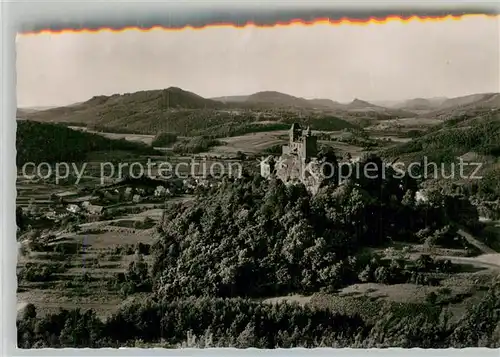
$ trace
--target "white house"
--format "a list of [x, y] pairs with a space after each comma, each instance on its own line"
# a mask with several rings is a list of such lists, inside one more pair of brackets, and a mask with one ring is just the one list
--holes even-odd
[[419, 202], [425, 202], [427, 201], [427, 197], [424, 190], [421, 189], [416, 192], [416, 201]]
[[71, 204], [66, 207], [66, 210], [72, 213], [77, 213], [81, 211], [79, 210], [81, 210], [79, 206], [74, 204]]
[[157, 186], [155, 191], [154, 194], [156, 197], [160, 197], [166, 195], [167, 191], [164, 186], [160, 186], [162, 185], [158, 186]]

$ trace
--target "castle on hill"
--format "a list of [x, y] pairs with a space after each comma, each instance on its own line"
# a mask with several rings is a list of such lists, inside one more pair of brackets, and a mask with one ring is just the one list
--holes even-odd
[[303, 130], [299, 124], [294, 123], [290, 129], [289, 134], [289, 140], [288, 144], [283, 146], [281, 156], [276, 159], [271, 155], [260, 162], [261, 176], [269, 178], [273, 175], [280, 179], [286, 184], [303, 183], [309, 191], [315, 194], [323, 182], [323, 178], [321, 174], [320, 163], [318, 159], [317, 137], [313, 135], [310, 128]]
[[306, 130], [302, 130], [299, 124], [293, 123], [289, 133], [289, 144], [282, 147], [282, 155], [295, 156], [299, 159], [309, 160], [317, 156], [317, 137], [312, 134], [309, 126]]

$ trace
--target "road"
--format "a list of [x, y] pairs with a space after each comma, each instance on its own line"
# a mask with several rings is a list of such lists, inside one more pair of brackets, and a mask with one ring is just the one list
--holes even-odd
[[454, 264], [466, 264], [471, 265], [477, 267], [498, 270], [500, 270], [500, 253], [495, 253], [491, 254], [485, 254], [475, 257], [468, 257], [446, 256], [435, 256], [434, 259], [445, 260], [450, 260]]
[[470, 264], [477, 267], [482, 267], [492, 269], [500, 269], [500, 254], [476, 238], [471, 234], [460, 228], [457, 233], [468, 241], [472, 245], [478, 248], [483, 254], [475, 257], [467, 257], [445, 256], [439, 256], [435, 258], [440, 259], [449, 259], [452, 263], [461, 264]]

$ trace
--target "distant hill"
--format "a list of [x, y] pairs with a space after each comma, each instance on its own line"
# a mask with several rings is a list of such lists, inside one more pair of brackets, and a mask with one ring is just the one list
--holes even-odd
[[432, 99], [420, 98], [414, 98], [401, 103], [396, 106], [402, 109], [411, 110], [420, 110], [418, 111], [427, 110], [431, 110], [439, 108], [440, 105], [448, 99], [446, 98], [436, 98]]
[[311, 99], [310, 98], [309, 103], [311, 103], [313, 107], [319, 107], [335, 109], [339, 109], [343, 108], [344, 104], [342, 104], [336, 101], [334, 101], [330, 99]]
[[302, 108], [311, 108], [312, 104], [306, 99], [274, 91], [263, 91], [259, 92], [249, 95], [245, 102], [250, 103], [269, 104], [273, 106], [295, 107]]
[[450, 98], [443, 97], [427, 98], [415, 98], [404, 101], [394, 102], [387, 102], [387, 107], [394, 108], [416, 112], [425, 117], [432, 117], [451, 116], [459, 114], [461, 112], [471, 111], [478, 115], [478, 113], [473, 110], [478, 109], [491, 109], [500, 108], [500, 98], [498, 93], [482, 93]]
[[397, 101], [377, 102], [377, 104], [391, 108], [400, 109], [419, 112], [423, 111], [427, 111], [439, 108], [439, 106], [445, 101], [449, 99], [445, 97], [435, 97], [433, 98], [414, 98], [406, 100], [401, 101]]
[[55, 108], [38, 112], [27, 113], [18, 111], [18, 118], [43, 122], [71, 123], [84, 125], [97, 130], [102, 130], [143, 133], [150, 133], [155, 134], [160, 131], [173, 132], [183, 135], [189, 135], [190, 131], [204, 129], [213, 125], [212, 120], [219, 124], [222, 120], [214, 110], [222, 110], [227, 108], [224, 103], [204, 98], [196, 94], [174, 87], [162, 90], [139, 91], [134, 93], [118, 94], [107, 96], [96, 96], [87, 101], [70, 106]]
[[[235, 134], [239, 135], [255, 131], [279, 130], [281, 124], [306, 117], [312, 126], [324, 126], [315, 122], [316, 119], [329, 118], [326, 122], [331, 123], [332, 118], [339, 122], [331, 127], [344, 127], [346, 121], [356, 125], [374, 120], [385, 120], [416, 117], [415, 112], [396, 108], [389, 108], [358, 99], [346, 104], [339, 103], [329, 99], [319, 98], [310, 100], [275, 91], [263, 91], [248, 95], [219, 97], [214, 99], [206, 99], [194, 93], [175, 87], [160, 90], [153, 90], [107, 96], [96, 96], [86, 101], [68, 106], [35, 111], [18, 110], [17, 117], [26, 120], [61, 123], [68, 125], [88, 126], [92, 130], [131, 133], [154, 134], [161, 132], [171, 132], [181, 136], [196, 136], [201, 135], [219, 137]], [[224, 130], [224, 126], [233, 129]], [[261, 121], [268, 122], [264, 126]]]
[[[215, 138], [219, 138], [258, 132], [281, 130], [288, 130], [292, 122], [299, 122], [316, 130], [336, 131], [357, 126], [342, 119], [334, 116], [317, 114], [313, 116], [301, 116], [296, 113], [284, 113], [287, 115], [281, 115], [270, 121], [258, 121], [258, 112], [235, 110], [192, 109], [188, 110], [178, 109], [180, 110], [152, 110], [146, 114], [117, 115], [112, 112], [99, 118], [99, 120], [92, 123], [88, 123], [91, 130], [109, 132], [156, 134], [160, 132], [167, 132], [182, 136], [205, 136]], [[74, 113], [75, 116], [88, 115], [86, 111], [82, 113]], [[67, 118], [73, 123], [74, 117], [70, 114]], [[89, 113], [97, 113], [92, 107]], [[60, 108], [63, 113], [65, 109]]]
[[16, 145], [17, 155], [16, 159], [17, 165], [22, 165], [27, 162], [39, 163], [44, 162], [52, 163], [59, 162], [76, 162], [84, 160], [87, 154], [94, 151], [128, 151], [140, 154], [151, 154], [155, 152], [152, 148], [144, 144], [137, 143], [124, 140], [114, 140], [106, 138], [100, 135], [74, 130], [64, 126], [56, 124], [27, 121], [17, 121]]
[[356, 98], [351, 103], [340, 105], [334, 113], [343, 118], [361, 118], [375, 120], [385, 120], [415, 117], [415, 113], [401, 109], [384, 107]]
[[500, 93], [486, 93], [482, 94], [476, 94], [467, 96], [448, 99], [443, 102], [439, 107], [432, 111], [431, 111], [420, 116], [437, 118], [445, 120], [462, 115], [475, 116], [496, 109], [500, 109]]
[[155, 115], [154, 111], [173, 109], [213, 109], [225, 107], [223, 103], [212, 100], [206, 99], [198, 95], [181, 89], [176, 87], [171, 87], [163, 90], [153, 90], [122, 94], [116, 94], [109, 96], [96, 96], [85, 102], [63, 107], [54, 108], [42, 111], [28, 112], [18, 109], [17, 117], [24, 119], [46, 122], [64, 122], [83, 123], [88, 124], [98, 122], [102, 120], [106, 122], [113, 119], [132, 117], [138, 120], [143, 117], [149, 114]]
[[377, 108], [381, 108], [381, 107], [362, 100], [356, 98], [351, 102], [348, 104], [344, 105], [344, 109], [362, 109]]
[[88, 104], [102, 104], [113, 105], [117, 104], [121, 105], [131, 103], [138, 105], [146, 104], [167, 109], [170, 108], [197, 109], [212, 109], [224, 107], [223, 103], [216, 101], [204, 98], [194, 93], [175, 87], [170, 87], [162, 90], [153, 90], [122, 94], [123, 95], [117, 94], [110, 96], [102, 96], [94, 97], [85, 103]]
[[241, 103], [247, 101], [247, 100], [249, 96], [247, 95], [243, 95], [239, 96], [226, 96], [213, 98], [209, 98], [212, 100], [217, 101], [224, 103]]
[[226, 96], [214, 98], [212, 99], [225, 103], [239, 104], [249, 108], [273, 108], [271, 107], [280, 108], [292, 107], [299, 108], [313, 108], [313, 103], [303, 98], [297, 97], [287, 94], [275, 91], [261, 91], [250, 95], [230, 96]]
[[[18, 119], [46, 122], [52, 122], [86, 126], [93, 130], [102, 131], [155, 134], [159, 132], [170, 132], [183, 136], [204, 136], [223, 137], [233, 135], [242, 135], [249, 132], [276, 130], [282, 130], [285, 125], [305, 117], [308, 125], [335, 130], [353, 126], [332, 114], [300, 115], [303, 107], [313, 108], [311, 104], [305, 99], [277, 92], [267, 91], [239, 97], [218, 97], [224, 102], [211, 99], [206, 99], [198, 95], [175, 87], [162, 90], [156, 90], [106, 96], [96, 96], [87, 101], [68, 106], [35, 112], [18, 111]], [[325, 118], [321, 122], [315, 120]]]
[[309, 110], [321, 110], [340, 118], [347, 119], [360, 118], [380, 120], [388, 119], [407, 118], [414, 117], [415, 113], [400, 109], [390, 108], [370, 103], [359, 99], [355, 99], [350, 103], [345, 104], [329, 99], [323, 98], [307, 99], [286, 94], [274, 91], [262, 91], [247, 96], [221, 97], [215, 98], [221, 101], [233, 104], [233, 106], [237, 106], [256, 109], [283, 108], [291, 108]]
[[42, 106], [40, 107], [22, 107], [18, 108], [18, 113], [30, 113], [37, 112], [50, 109], [55, 108], [54, 106]]
[[458, 97], [447, 99], [442, 102], [438, 109], [443, 109], [460, 106], [467, 106], [472, 104], [477, 105], [492, 105], [496, 106], [500, 104], [500, 93], [482, 93], [480, 94], [476, 94]]

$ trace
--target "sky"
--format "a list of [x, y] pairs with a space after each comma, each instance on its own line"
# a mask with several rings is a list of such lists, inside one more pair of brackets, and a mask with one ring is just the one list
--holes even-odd
[[153, 30], [145, 33], [139, 31], [18, 35], [16, 39], [17, 97], [19, 107], [61, 106], [84, 101], [96, 95], [108, 95], [176, 86], [208, 98], [229, 95], [245, 95], [268, 89], [306, 98], [326, 98], [346, 103], [356, 98], [375, 101], [400, 100], [421, 97], [454, 97], [468, 94], [500, 91], [499, 18], [470, 17], [458, 20], [360, 25], [333, 25], [324, 24], [267, 28], [246, 27], [242, 29], [213, 27], [200, 30], [186, 29], [181, 31]]

